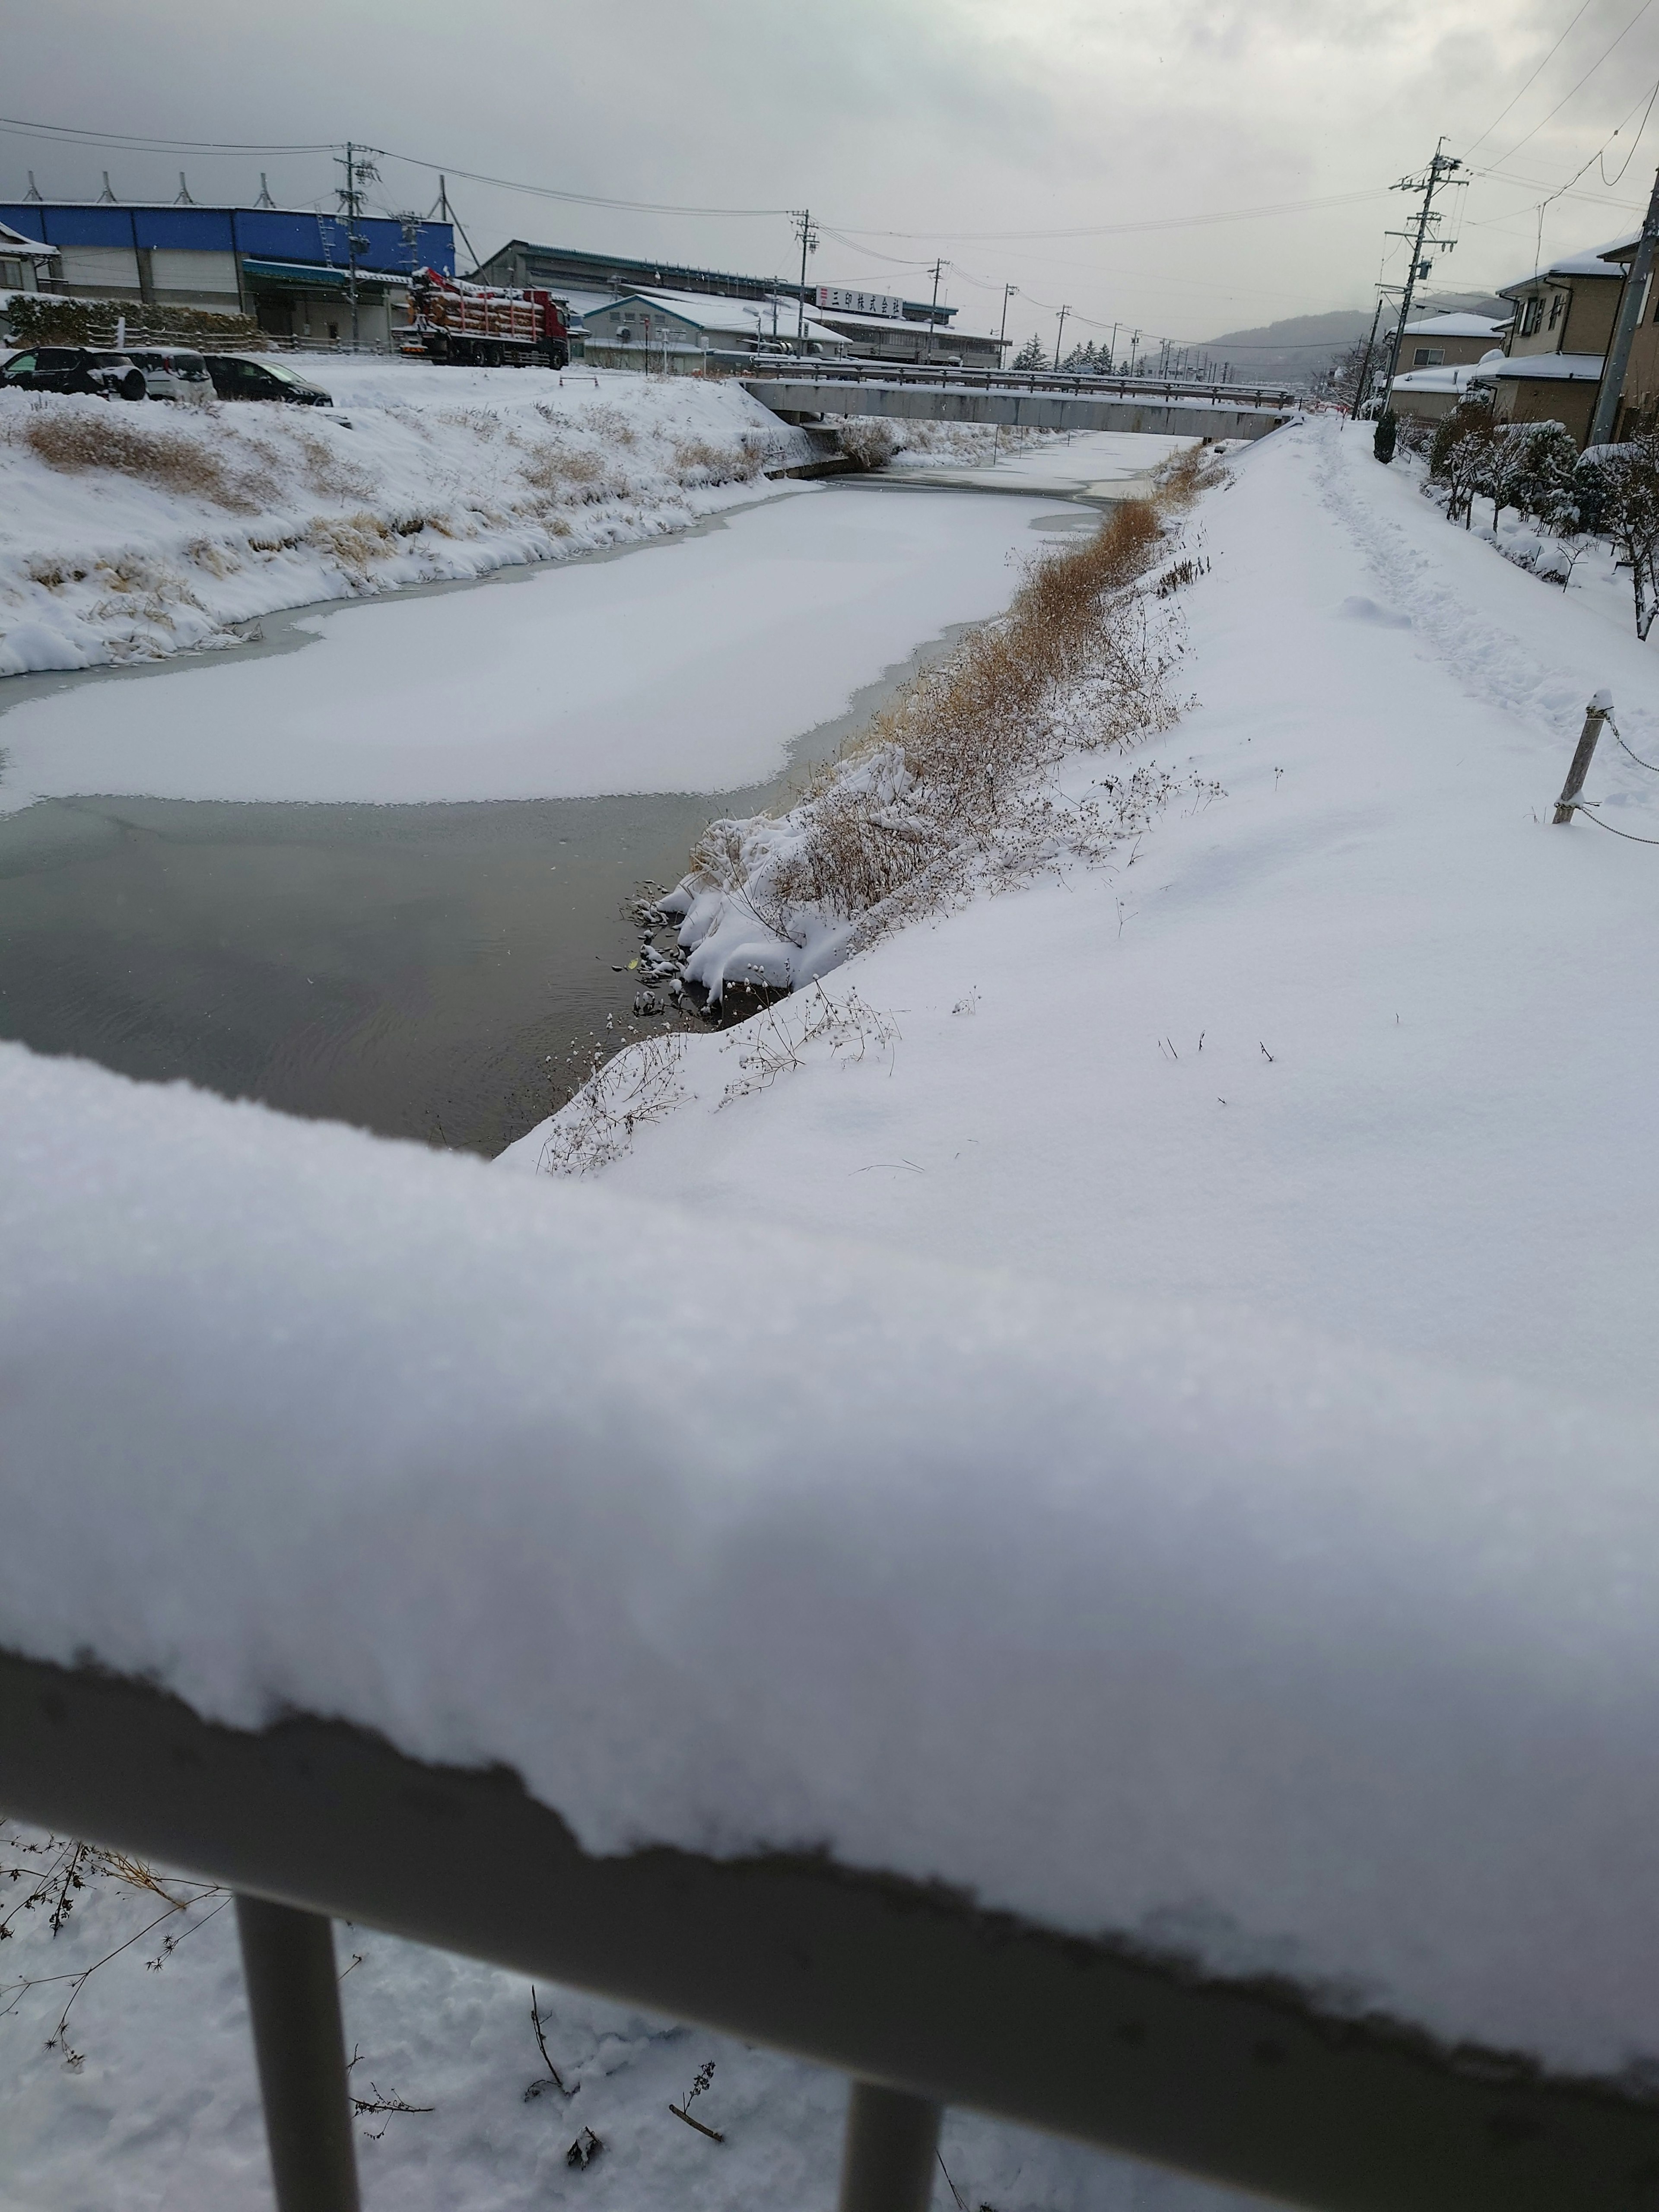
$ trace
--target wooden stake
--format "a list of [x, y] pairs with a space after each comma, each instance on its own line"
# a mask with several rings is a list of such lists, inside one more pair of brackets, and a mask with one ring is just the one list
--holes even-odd
[[1589, 703], [1583, 726], [1566, 779], [1553, 811], [1553, 826], [1570, 824], [1577, 810], [1576, 803], [1586, 780], [1603, 724], [1613, 713], [1613, 703], [1609, 691], [1601, 689]]

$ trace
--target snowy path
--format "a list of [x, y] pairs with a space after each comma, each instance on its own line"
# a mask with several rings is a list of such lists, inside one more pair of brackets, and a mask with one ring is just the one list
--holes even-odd
[[[1659, 727], [1659, 659], [1577, 592], [1565, 598], [1446, 525], [1401, 470], [1384, 472], [1328, 421], [1254, 448], [1195, 523], [1214, 568], [1186, 598], [1193, 647], [1181, 680], [1202, 700], [1160, 753], [1220, 781], [1229, 795], [1194, 819], [1165, 819], [1127, 866], [1006, 896], [888, 942], [848, 972], [867, 1002], [896, 1013], [902, 1036], [891, 1071], [810, 1069], [714, 1113], [732, 1068], [720, 1041], [697, 1041], [687, 1066], [698, 1100], [641, 1136], [609, 1182], [719, 1217], [826, 1228], [957, 1262], [1003, 1264], [1118, 1294], [1249, 1305], [1389, 1347], [1633, 1400], [1653, 1396], [1650, 1323], [1659, 1198], [1651, 1143], [1659, 1039], [1652, 1018], [1659, 854], [1595, 833], [1544, 828], [1590, 690], [1608, 684], [1633, 744]], [[1657, 785], [1608, 744], [1591, 786], [1625, 826], [1659, 836]]]
[[898, 496], [803, 487], [684, 535], [603, 558], [522, 569], [482, 589], [360, 604], [301, 618], [317, 641], [296, 653], [191, 662], [134, 679], [81, 684], [0, 712], [0, 811], [47, 796], [93, 793], [221, 800], [427, 801], [524, 799], [651, 791], [725, 791], [759, 782], [784, 768], [791, 739], [842, 713], [854, 694], [951, 625], [985, 618], [1012, 596], [1021, 562], [1041, 544], [1030, 526], [1058, 510], [1037, 499]]

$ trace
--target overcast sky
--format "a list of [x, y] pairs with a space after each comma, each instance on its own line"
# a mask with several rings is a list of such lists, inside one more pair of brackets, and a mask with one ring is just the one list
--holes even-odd
[[[1482, 174], [1448, 201], [1460, 247], [1436, 262], [1435, 285], [1490, 288], [1533, 267], [1543, 200], [1588, 161], [1588, 172], [1541, 216], [1545, 252], [1599, 242], [1638, 226], [1659, 155], [1659, 108], [1620, 177], [1659, 72], [1659, 0], [1141, 0], [1123, 8], [1084, 0], [294, 0], [258, 8], [214, 0], [57, 0], [9, 13], [3, 85], [9, 115], [106, 134], [289, 146], [355, 138], [449, 167], [452, 197], [481, 256], [514, 235], [765, 274], [795, 265], [788, 214], [642, 213], [522, 195], [465, 179], [467, 170], [578, 194], [709, 210], [811, 210], [824, 225], [812, 279], [927, 297], [934, 256], [948, 260], [942, 293], [973, 326], [996, 328], [1006, 282], [1018, 285], [1009, 328], [1054, 336], [1056, 307], [1069, 301], [1079, 337], [1118, 324], [1188, 339], [1328, 307], [1368, 306], [1407, 204], [1387, 185], [1427, 160], [1440, 134]], [[335, 180], [327, 151], [215, 155], [47, 141], [0, 132], [0, 198], [21, 195], [30, 168], [47, 198], [94, 198], [105, 167], [122, 198], [173, 198], [181, 166], [197, 200], [246, 204], [265, 171], [280, 204], [323, 206]], [[428, 210], [438, 192], [435, 173], [387, 160], [381, 204]]]

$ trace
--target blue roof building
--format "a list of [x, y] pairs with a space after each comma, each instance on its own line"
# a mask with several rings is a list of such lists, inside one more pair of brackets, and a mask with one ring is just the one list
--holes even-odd
[[[24, 201], [0, 204], [0, 225], [58, 249], [48, 289], [77, 297], [200, 308], [252, 315], [270, 332], [312, 343], [335, 343], [349, 334], [349, 250], [345, 223], [336, 216], [279, 209]], [[451, 223], [360, 217], [357, 287], [362, 337], [370, 343], [385, 343], [414, 270], [422, 265], [454, 273], [453, 230]]]

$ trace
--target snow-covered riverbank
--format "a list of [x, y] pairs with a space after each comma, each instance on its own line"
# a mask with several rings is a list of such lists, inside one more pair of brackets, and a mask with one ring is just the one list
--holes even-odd
[[457, 578], [684, 529], [700, 517], [766, 492], [763, 471], [806, 461], [811, 447], [732, 383], [529, 370], [443, 369], [412, 362], [295, 356], [297, 368], [331, 391], [331, 410], [247, 405], [113, 407], [100, 399], [0, 392], [0, 674], [136, 660], [234, 640], [239, 626], [278, 609]]
[[[901, 1041], [851, 1068], [821, 1040], [760, 1094], [727, 1100], [748, 1030], [688, 1043], [674, 1079], [681, 1107], [637, 1135], [606, 1182], [718, 1216], [833, 1230], [963, 1264], [1004, 1264], [1136, 1297], [1218, 1299], [1508, 1375], [1550, 1371], [1630, 1400], [1651, 1395], [1647, 1322], [1659, 1206], [1649, 1129], [1659, 1056], [1648, 1013], [1659, 854], [1548, 817], [1590, 693], [1608, 684], [1634, 750], [1659, 758], [1659, 664], [1608, 597], [1560, 592], [1447, 526], [1405, 471], [1376, 468], [1362, 438], [1325, 421], [1282, 434], [1237, 460], [1233, 485], [1207, 496], [1188, 531], [1212, 568], [1182, 595], [1191, 640], [1179, 684], [1199, 701], [1155, 757], [1223, 787], [1226, 799], [1166, 813], [1128, 856], [998, 897], [887, 939], [829, 984], [893, 1017]], [[1607, 742], [1591, 787], [1610, 825], [1659, 836], [1659, 782]], [[809, 1018], [801, 1005], [763, 1018], [784, 1030]]]

